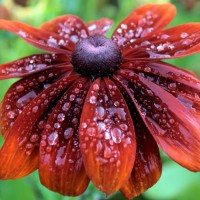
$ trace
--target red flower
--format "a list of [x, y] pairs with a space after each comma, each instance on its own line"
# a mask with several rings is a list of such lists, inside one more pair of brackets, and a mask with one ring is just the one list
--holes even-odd
[[162, 59], [175, 58], [189, 55], [200, 51], [200, 23], [191, 23], [164, 30], [176, 13], [175, 7], [170, 4], [148, 4], [137, 9], [121, 22], [114, 32], [111, 39], [107, 39], [105, 35], [112, 25], [112, 21], [105, 18], [85, 24], [82, 20], [74, 16], [68, 15], [62, 16], [44, 24], [39, 28], [34, 28], [19, 22], [0, 20], [0, 28], [12, 32], [34, 46], [53, 53], [47, 54], [34, 55], [9, 63], [0, 65], [0, 79], [23, 77], [13, 85], [6, 94], [1, 105], [1, 127], [5, 141], [0, 153], [0, 179], [16, 179], [27, 175], [39, 168], [40, 180], [47, 188], [65, 195], [79, 195], [84, 192], [91, 179], [96, 187], [107, 194], [120, 190], [128, 198], [133, 198], [156, 183], [161, 173], [161, 163], [157, 143], [163, 151], [179, 164], [192, 171], [200, 171], [200, 117], [200, 82], [194, 74], [161, 61]]

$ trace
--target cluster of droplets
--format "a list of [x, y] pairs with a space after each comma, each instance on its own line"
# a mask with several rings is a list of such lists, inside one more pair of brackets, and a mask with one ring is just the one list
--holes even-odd
[[1, 65], [0, 72], [0, 79], [1, 77], [2, 76], [18, 76], [38, 71], [43, 70], [49, 65], [53, 65], [58, 58], [59, 57], [55, 54], [45, 54], [43, 55], [35, 55], [17, 60], [11, 63]]
[[154, 31], [154, 24], [158, 16], [157, 14], [150, 12], [152, 11], [147, 11], [145, 16], [142, 16], [141, 19], [138, 20], [138, 22], [134, 22], [131, 20], [126, 24], [121, 24], [117, 29], [113, 36], [113, 40], [116, 41], [119, 46], [124, 46], [128, 44], [134, 43], [138, 38], [147, 36], [148, 35], [152, 32]]
[[155, 95], [155, 93], [144, 83], [140, 77], [131, 71], [127, 70], [122, 72], [123, 76], [128, 77], [128, 81], [123, 79], [125, 78], [118, 77], [121, 78], [121, 82], [127, 87], [130, 92], [131, 95], [138, 107], [143, 118], [145, 118], [150, 126], [153, 126], [156, 134], [163, 137], [168, 137], [174, 140], [179, 140], [184, 141], [183, 135], [180, 131], [185, 128], [179, 123], [174, 115], [174, 114], [168, 107], [161, 99], [159, 96]]
[[93, 118], [89, 118], [85, 121], [80, 124], [80, 134], [84, 138], [81, 142], [81, 147], [83, 151], [87, 154], [90, 148], [94, 148], [95, 160], [101, 164], [111, 163], [115, 163], [118, 168], [121, 164], [119, 158], [117, 157], [121, 156], [117, 145], [122, 146], [122, 148], [127, 148], [127, 146], [132, 144], [132, 138], [133, 134], [130, 130], [129, 125], [127, 121], [127, 114], [125, 110], [124, 100], [117, 98], [116, 100], [117, 86], [111, 84], [107, 85], [108, 94], [105, 88], [100, 88], [100, 85], [94, 83], [91, 91], [89, 91], [90, 96], [87, 103], [91, 105], [93, 114]]
[[55, 29], [57, 32], [63, 39], [62, 39], [58, 41], [53, 38], [54, 37], [49, 38], [49, 41], [47, 42], [52, 42], [52, 44], [64, 46], [68, 44], [65, 44], [66, 40], [66, 38], [71, 40], [73, 43], [77, 43], [81, 38], [86, 38], [87, 36], [87, 31], [85, 27], [83, 26], [83, 22], [78, 18], [69, 16], [69, 17], [62, 21], [62, 22], [60, 21], [55, 28]]
[[[80, 80], [70, 87], [62, 97], [59, 101], [49, 119], [45, 127], [42, 138], [41, 143], [42, 147], [42, 151], [44, 155], [48, 155], [54, 149], [56, 152], [55, 165], [59, 166], [67, 162], [72, 165], [75, 163], [80, 164], [81, 155], [80, 154], [78, 132], [79, 122], [84, 100], [86, 96], [86, 92], [89, 86], [89, 83], [85, 83], [85, 80]], [[70, 148], [71, 153], [66, 156], [66, 153]], [[71, 170], [74, 168], [70, 168]]]

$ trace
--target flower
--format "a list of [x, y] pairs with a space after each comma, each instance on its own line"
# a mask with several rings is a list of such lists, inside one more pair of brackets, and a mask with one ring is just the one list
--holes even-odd
[[200, 82], [194, 74], [161, 61], [165, 59], [183, 57], [200, 51], [200, 23], [183, 24], [173, 28], [165, 29], [175, 15], [177, 9], [171, 4], [147, 4], [135, 10], [116, 27], [111, 40], [105, 37], [113, 22], [105, 18], [85, 24], [80, 18], [71, 15], [67, 15], [56, 18], [44, 24], [39, 29], [14, 21], [0, 20], [0, 27], [17, 35], [32, 45], [41, 49], [53, 53], [33, 55], [8, 63], [0, 65], [0, 79], [5, 79], [17, 77], [21, 78], [6, 93], [1, 105], [0, 113], [2, 134], [5, 140], [0, 152], [0, 179], [14, 179], [26, 176], [38, 168], [41, 182], [49, 189], [65, 195], [77, 196], [84, 192], [90, 179], [96, 187], [108, 195], [118, 190], [122, 192], [126, 198], [132, 198], [143, 192], [156, 183], [161, 174], [161, 161], [157, 143], [166, 154], [182, 166], [192, 171], [200, 171], [200, 113]]

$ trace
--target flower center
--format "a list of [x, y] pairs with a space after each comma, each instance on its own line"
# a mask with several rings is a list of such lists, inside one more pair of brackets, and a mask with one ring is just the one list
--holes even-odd
[[71, 62], [73, 66], [75, 71], [86, 76], [89, 76], [93, 78], [96, 78], [100, 76], [108, 76], [113, 74], [119, 67], [122, 61], [122, 56], [121, 52], [119, 48], [112, 40], [100, 35], [94, 35], [80, 41], [76, 44], [72, 57]]

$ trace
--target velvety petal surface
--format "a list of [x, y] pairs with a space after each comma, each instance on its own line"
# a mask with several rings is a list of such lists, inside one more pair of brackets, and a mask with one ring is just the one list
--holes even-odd
[[55, 67], [61, 65], [66, 65], [66, 66], [70, 64], [69, 58], [61, 54], [36, 54], [38, 55], [33, 55], [23, 58], [7, 63], [3, 64], [0, 65], [0, 80], [5, 79], [11, 78], [20, 77], [26, 76], [36, 72], [42, 71], [49, 68]]
[[140, 39], [134, 42], [125, 49], [124, 48], [123, 54], [126, 62], [127, 59], [128, 61], [133, 60], [155, 60], [168, 59], [182, 57], [190, 55], [196, 53], [200, 52], [200, 23], [189, 23], [181, 25], [162, 31], [153, 35], [154, 36], [149, 36], [142, 39]]
[[42, 135], [40, 150], [40, 168], [39, 166], [40, 179], [43, 185], [52, 190], [61, 194], [71, 196], [76, 196], [82, 194], [88, 186], [89, 180], [86, 174], [79, 146], [78, 131], [80, 117], [83, 105], [87, 92], [91, 83], [84, 78], [74, 83], [67, 91], [59, 101], [52, 113], [48, 121], [45, 129]]
[[122, 68], [127, 68], [133, 70], [134, 72], [143, 76], [147, 79], [151, 81], [160, 86], [168, 92], [170, 93], [178, 99], [196, 118], [200, 123], [200, 82], [198, 78], [191, 72], [174, 66], [167, 63], [161, 62], [150, 62], [148, 63], [129, 63], [123, 65]]
[[156, 141], [160, 146], [166, 154], [167, 154], [178, 163], [188, 169], [192, 171], [200, 171], [199, 161], [200, 163], [200, 151], [199, 147], [200, 143], [200, 137], [199, 130], [200, 126], [198, 122], [188, 109], [178, 100], [172, 95], [154, 83], [144, 78], [143, 76], [135, 74], [134, 72], [127, 70], [121, 70], [117, 73], [121, 75], [127, 80], [121, 80], [124, 86], [124, 88], [129, 94], [132, 100], [146, 125], [150, 131]]
[[161, 159], [159, 153], [158, 147], [155, 141], [143, 123], [142, 121], [141, 123], [142, 127], [136, 127], [139, 129], [136, 133], [137, 143], [137, 150], [135, 163], [129, 181], [125, 184], [123, 186], [120, 190], [127, 199], [132, 199], [140, 194], [145, 191], [152, 186], [157, 182], [161, 175], [162, 167]]
[[156, 183], [160, 177], [162, 169], [162, 165], [158, 147], [156, 143], [151, 134], [144, 123], [131, 99], [129, 95], [124, 88], [122, 83], [118, 79], [114, 74], [113, 78], [116, 84], [122, 93], [125, 99], [133, 120], [135, 131], [137, 146], [136, 157], [134, 165], [131, 176], [126, 184], [124, 184], [120, 190], [127, 199], [132, 199], [137, 196], [141, 193], [145, 191]]
[[40, 119], [45, 111], [53, 104], [62, 92], [66, 90], [69, 85], [73, 83], [80, 76], [70, 76], [69, 78], [65, 77], [61, 79], [52, 85], [41, 93], [35, 98], [29, 104], [17, 118], [10, 131], [6, 138], [6, 139], [0, 151], [0, 179], [13, 179], [22, 177], [32, 172], [34, 164], [32, 160], [32, 156], [35, 152], [35, 147], [38, 145], [33, 145], [38, 142], [40, 135], [32, 132], [34, 129], [36, 124], [38, 124]]
[[65, 15], [56, 18], [48, 22], [47, 22], [41, 26], [41, 29], [46, 30], [50, 32], [58, 34], [59, 36], [63, 38], [63, 41], [65, 41], [65, 39], [69, 40], [74, 43], [77, 43], [81, 38], [85, 38], [88, 36], [88, 32], [86, 24], [78, 17], [71, 15]]
[[93, 35], [98, 34], [103, 35], [105, 36], [110, 29], [113, 23], [113, 20], [106, 18], [101, 18], [101, 19], [89, 22], [87, 25], [88, 27], [89, 35]]
[[140, 7], [135, 10], [126, 18], [118, 25], [113, 34], [112, 39], [120, 46], [125, 46], [128, 44], [133, 43], [136, 39], [150, 35], [151, 35], [157, 31], [161, 30], [167, 26], [171, 21], [174, 17], [176, 13], [176, 7], [171, 4], [167, 3], [165, 4], [148, 4]]
[[83, 110], [81, 117], [79, 136], [81, 150], [87, 174], [97, 188], [106, 193], [107, 195], [116, 192], [128, 179], [132, 170], [135, 158], [136, 148], [135, 133], [133, 123], [128, 108], [122, 95], [116, 85], [106, 77], [103, 81], [99, 78], [94, 81], [87, 95]]
[[53, 68], [33, 75], [29, 77], [24, 78], [18, 81], [12, 85], [5, 95], [3, 101], [1, 102], [0, 109], [0, 120], [1, 132], [4, 137], [6, 137], [10, 129], [13, 125], [18, 116], [19, 116], [27, 105], [41, 92], [47, 88], [58, 79], [61, 75], [65, 74], [66, 75], [72, 73], [70, 69], [66, 67], [59, 67], [57, 68]]
[[64, 38], [55, 33], [40, 29], [36, 28], [20, 22], [16, 21], [14, 21], [0, 20], [0, 29], [3, 29], [13, 33], [17, 35], [30, 44], [40, 49], [50, 52], [61, 53], [66, 55], [70, 55], [72, 50], [73, 50], [74, 44], [70, 39], [66, 38]]

